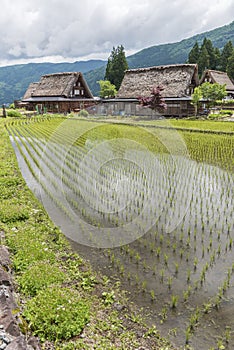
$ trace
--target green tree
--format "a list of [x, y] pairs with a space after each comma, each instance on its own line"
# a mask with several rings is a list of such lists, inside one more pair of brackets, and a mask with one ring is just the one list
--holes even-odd
[[232, 55], [229, 57], [227, 67], [227, 73], [231, 80], [234, 81], [234, 51], [233, 49]]
[[209, 58], [209, 64], [207, 68], [212, 69], [216, 69], [216, 59], [215, 50], [211, 40], [205, 38], [203, 42], [203, 44], [205, 47], [207, 51]]
[[200, 87], [196, 87], [194, 90], [194, 92], [191, 97], [192, 99], [192, 104], [194, 105], [195, 109], [195, 116], [197, 116], [198, 110], [200, 103], [200, 102], [202, 98], [202, 92]]
[[204, 38], [204, 39], [202, 44], [200, 48], [197, 42], [196, 42], [193, 47], [189, 53], [188, 58], [188, 63], [197, 63], [198, 65], [199, 73], [200, 77], [201, 75], [205, 69], [220, 69], [221, 56], [220, 51], [218, 48], [214, 47], [212, 42], [210, 39]]
[[115, 85], [111, 84], [111, 82], [107, 80], [101, 80], [99, 81], [100, 89], [100, 97], [104, 98], [108, 98], [113, 97], [116, 95], [117, 91]]
[[232, 55], [233, 51], [233, 45], [231, 41], [228, 41], [225, 45], [222, 51], [220, 61], [221, 59], [221, 70], [225, 72], [226, 72], [227, 68], [228, 62], [229, 57]]
[[215, 59], [216, 63], [215, 64], [215, 68], [216, 70], [220, 70], [221, 56], [221, 54], [219, 48], [216, 48], [214, 49], [215, 53]]
[[188, 56], [188, 63], [189, 63], [193, 64], [198, 62], [199, 57], [200, 53], [200, 49], [197, 40], [190, 52]]
[[198, 62], [198, 71], [200, 76], [204, 70], [209, 68], [210, 63], [209, 60], [209, 55], [207, 50], [205, 46], [206, 45], [202, 45], [201, 50], [198, 61], [197, 64]]
[[124, 76], [125, 72], [128, 68], [128, 64], [125, 55], [124, 47], [121, 45], [116, 48], [114, 46], [113, 49], [108, 60], [106, 68], [105, 76], [105, 80], [109, 80], [112, 84], [114, 84], [117, 90], [118, 90], [120, 86]]
[[202, 98], [208, 101], [208, 106], [210, 107], [214, 106], [216, 101], [218, 100], [222, 100], [227, 94], [226, 90], [226, 86], [225, 84], [223, 85], [217, 83], [213, 83], [205, 82], [198, 88], [201, 90]]

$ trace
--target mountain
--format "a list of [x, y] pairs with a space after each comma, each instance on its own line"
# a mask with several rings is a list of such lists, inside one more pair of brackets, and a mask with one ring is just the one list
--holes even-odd
[[146, 67], [153, 66], [170, 64], [179, 63], [185, 63], [188, 57], [190, 51], [196, 41], [201, 44], [204, 38], [210, 39], [215, 47], [222, 49], [226, 43], [229, 39], [234, 45], [234, 20], [231, 24], [220, 27], [210, 31], [205, 32], [183, 40], [179, 42], [161, 45], [153, 46], [145, 49], [135, 54], [128, 57], [128, 63], [130, 68]]
[[[89, 60], [91, 61], [68, 63], [33, 63], [0, 67], [0, 105], [4, 103], [12, 103], [14, 100], [21, 99], [30, 83], [39, 81], [41, 75], [58, 72], [75, 71], [82, 71], [89, 86], [94, 95], [98, 95], [99, 91], [99, 86], [98, 81], [104, 78], [106, 61], [98, 60]], [[147, 67], [161, 65], [181, 63], [186, 62], [189, 52], [197, 40], [200, 45], [205, 37], [211, 40], [214, 46], [222, 49], [226, 42], [231, 40], [234, 45], [234, 20], [232, 23], [191, 37], [178, 42], [153, 46], [142, 50], [133, 55], [126, 57], [130, 68]]]
[[49, 74], [59, 72], [81, 71], [84, 74], [89, 71], [94, 71], [100, 67], [104, 66], [106, 62], [102, 60], [90, 60], [88, 61], [83, 61], [71, 63], [34, 63], [15, 65], [3, 67], [0, 67], [0, 106], [4, 103], [8, 104], [14, 101], [22, 98], [26, 90], [31, 82], [38, 82], [41, 76], [45, 74]]

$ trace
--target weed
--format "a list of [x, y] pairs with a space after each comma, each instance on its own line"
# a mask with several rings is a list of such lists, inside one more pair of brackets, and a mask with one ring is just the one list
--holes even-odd
[[67, 339], [80, 334], [86, 324], [89, 320], [89, 304], [87, 301], [81, 300], [80, 296], [78, 292], [69, 288], [60, 289], [56, 286], [46, 288], [38, 292], [38, 294], [27, 302], [26, 307], [23, 314], [29, 323], [31, 329], [35, 335], [39, 336], [42, 341], [46, 339], [53, 341], [61, 339]]
[[115, 295], [114, 291], [110, 291], [112, 292], [103, 292], [102, 295], [102, 299], [104, 304], [107, 305], [113, 304], [115, 300]]
[[17, 280], [20, 288], [23, 293], [27, 295], [34, 296], [37, 292], [43, 288], [55, 283], [60, 283], [66, 280], [66, 275], [61, 270], [58, 266], [49, 264], [47, 261], [38, 261], [33, 265], [28, 268]]

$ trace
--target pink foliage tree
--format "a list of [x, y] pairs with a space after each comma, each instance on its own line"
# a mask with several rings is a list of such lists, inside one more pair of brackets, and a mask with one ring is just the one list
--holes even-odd
[[164, 88], [160, 86], [155, 86], [157, 87], [153, 87], [152, 91], [150, 96], [145, 97], [143, 96], [139, 96], [138, 98], [140, 105], [144, 107], [149, 108], [155, 111], [160, 110], [158, 111], [166, 110], [167, 106], [164, 99], [162, 95], [162, 90], [163, 92]]

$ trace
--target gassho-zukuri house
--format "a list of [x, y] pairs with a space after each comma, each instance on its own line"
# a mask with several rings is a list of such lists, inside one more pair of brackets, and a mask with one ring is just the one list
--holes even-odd
[[233, 99], [234, 97], [234, 85], [231, 80], [228, 76], [226, 72], [219, 71], [215, 70], [211, 70], [207, 69], [208, 70], [205, 70], [201, 78], [200, 83], [201, 84], [205, 82], [216, 83], [220, 84], [221, 85], [226, 85], [227, 99]]
[[81, 72], [67, 72], [63, 73], [59, 73], [43, 75], [38, 83], [31, 83], [28, 88], [21, 102], [21, 105], [26, 107], [27, 110], [36, 110], [40, 113], [50, 112], [55, 113], [69, 113], [72, 111], [80, 111], [81, 109], [85, 109], [91, 106], [95, 105], [96, 101], [89, 88]]
[[173, 65], [157, 66], [145, 68], [133, 69], [126, 71], [121, 85], [116, 98], [103, 100], [96, 106], [97, 114], [112, 115], [144, 115], [152, 116], [155, 112], [148, 108], [142, 107], [139, 103], [138, 96], [150, 96], [153, 87], [158, 86], [163, 87], [162, 95], [168, 108], [164, 111], [158, 111], [166, 116], [185, 116], [194, 114], [194, 108], [191, 102], [191, 96], [194, 91], [194, 88], [199, 85], [198, 68], [197, 64], [175, 64]]

